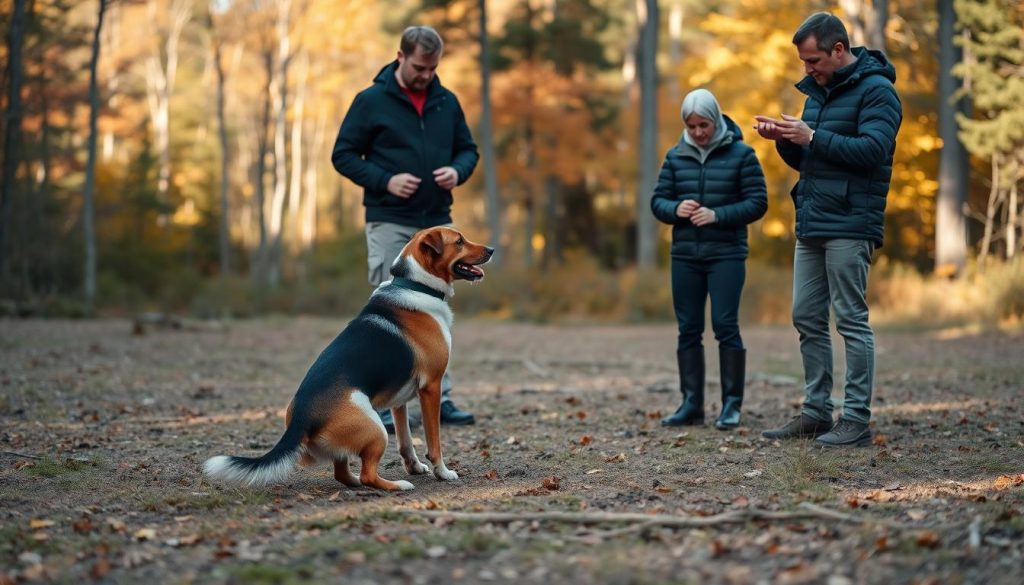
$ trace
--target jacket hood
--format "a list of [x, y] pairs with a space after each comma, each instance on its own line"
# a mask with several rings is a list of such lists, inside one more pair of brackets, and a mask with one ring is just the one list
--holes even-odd
[[742, 142], [743, 138], [741, 129], [728, 115], [722, 114], [726, 130], [726, 135], [706, 153], [702, 153], [700, 149], [693, 145], [687, 142], [685, 128], [681, 135], [676, 148], [681, 155], [693, 157], [703, 162], [711, 153], [734, 142]]
[[836, 71], [832, 82], [826, 87], [819, 86], [810, 75], [806, 76], [795, 86], [803, 93], [807, 95], [823, 95], [840, 87], [857, 83], [865, 77], [876, 75], [883, 76], [894, 84], [896, 79], [895, 69], [882, 51], [860, 47], [852, 47], [850, 53], [858, 58], [855, 62]]

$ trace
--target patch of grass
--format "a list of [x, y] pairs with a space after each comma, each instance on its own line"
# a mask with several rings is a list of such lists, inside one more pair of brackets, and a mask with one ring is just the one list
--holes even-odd
[[55, 478], [79, 472], [91, 465], [89, 463], [68, 459], [62, 461], [58, 461], [51, 458], [44, 458], [35, 462], [34, 465], [24, 467], [23, 470], [31, 475], [47, 478]]
[[844, 461], [839, 454], [802, 445], [798, 450], [785, 452], [779, 460], [768, 465], [766, 470], [768, 478], [776, 492], [817, 501], [822, 501], [834, 497], [835, 490], [829, 483], [830, 479], [846, 476]]
[[234, 568], [230, 572], [242, 583], [265, 584], [279, 584], [283, 585], [295, 583], [307, 583], [312, 575], [308, 568], [297, 568], [293, 566], [285, 566], [263, 563], [256, 564], [245, 565]]

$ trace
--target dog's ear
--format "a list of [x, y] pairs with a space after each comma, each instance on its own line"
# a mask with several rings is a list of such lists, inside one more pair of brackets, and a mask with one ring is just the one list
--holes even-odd
[[421, 246], [428, 248], [436, 255], [440, 256], [443, 250], [444, 244], [442, 235], [440, 231], [433, 231], [425, 235], [421, 240]]

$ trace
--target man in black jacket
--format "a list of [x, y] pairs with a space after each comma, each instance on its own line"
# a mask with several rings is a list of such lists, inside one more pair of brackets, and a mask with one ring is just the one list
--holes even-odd
[[[800, 172], [800, 179], [791, 192], [796, 208], [796, 250], [794, 262], [793, 321], [799, 333], [805, 379], [805, 399], [800, 414], [782, 427], [763, 432], [767, 438], [815, 437], [822, 446], [865, 445], [872, 441], [869, 426], [874, 374], [874, 335], [868, 320], [866, 295], [868, 272], [873, 251], [883, 243], [884, 210], [892, 172], [896, 136], [902, 120], [902, 107], [893, 85], [896, 71], [880, 51], [849, 47], [849, 38], [843, 22], [829, 13], [817, 13], [806, 19], [792, 38], [807, 75], [796, 87], [807, 96], [801, 118], [783, 115], [781, 120], [759, 115], [755, 127], [762, 137], [776, 141], [777, 150], [787, 164]], [[833, 425], [831, 334], [829, 330], [830, 307], [835, 310], [836, 326], [845, 343], [846, 371], [842, 417]]]
[[[332, 161], [337, 171], [363, 188], [370, 283], [375, 286], [390, 278], [390, 266], [405, 245], [418, 230], [451, 223], [452, 189], [468, 180], [480, 158], [456, 96], [441, 84], [435, 73], [443, 51], [443, 42], [434, 28], [413, 25], [403, 32], [396, 60], [383, 68], [374, 79], [373, 85], [357, 95], [343, 121], [332, 154]], [[476, 420], [471, 413], [458, 409], [450, 398], [451, 382], [447, 372], [442, 382], [441, 423], [461, 425], [473, 424]], [[394, 427], [390, 411], [379, 413], [389, 433]]]

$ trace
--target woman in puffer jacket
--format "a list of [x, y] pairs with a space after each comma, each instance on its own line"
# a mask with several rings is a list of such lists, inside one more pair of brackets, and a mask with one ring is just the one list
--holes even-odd
[[667, 152], [651, 202], [652, 211], [659, 220], [672, 226], [671, 265], [673, 301], [678, 327], [677, 361], [683, 401], [675, 413], [661, 421], [662, 426], [699, 425], [704, 424], [704, 398], [705, 364], [703, 342], [705, 306], [710, 295], [712, 325], [719, 349], [722, 398], [722, 410], [715, 423], [716, 428], [723, 430], [739, 427], [744, 393], [746, 352], [740, 335], [738, 313], [748, 253], [747, 226], [762, 217], [767, 209], [766, 187], [762, 169], [753, 149], [743, 142], [740, 128], [723, 113], [713, 93], [699, 88], [689, 93], [683, 100], [681, 114], [685, 129], [679, 142]]

